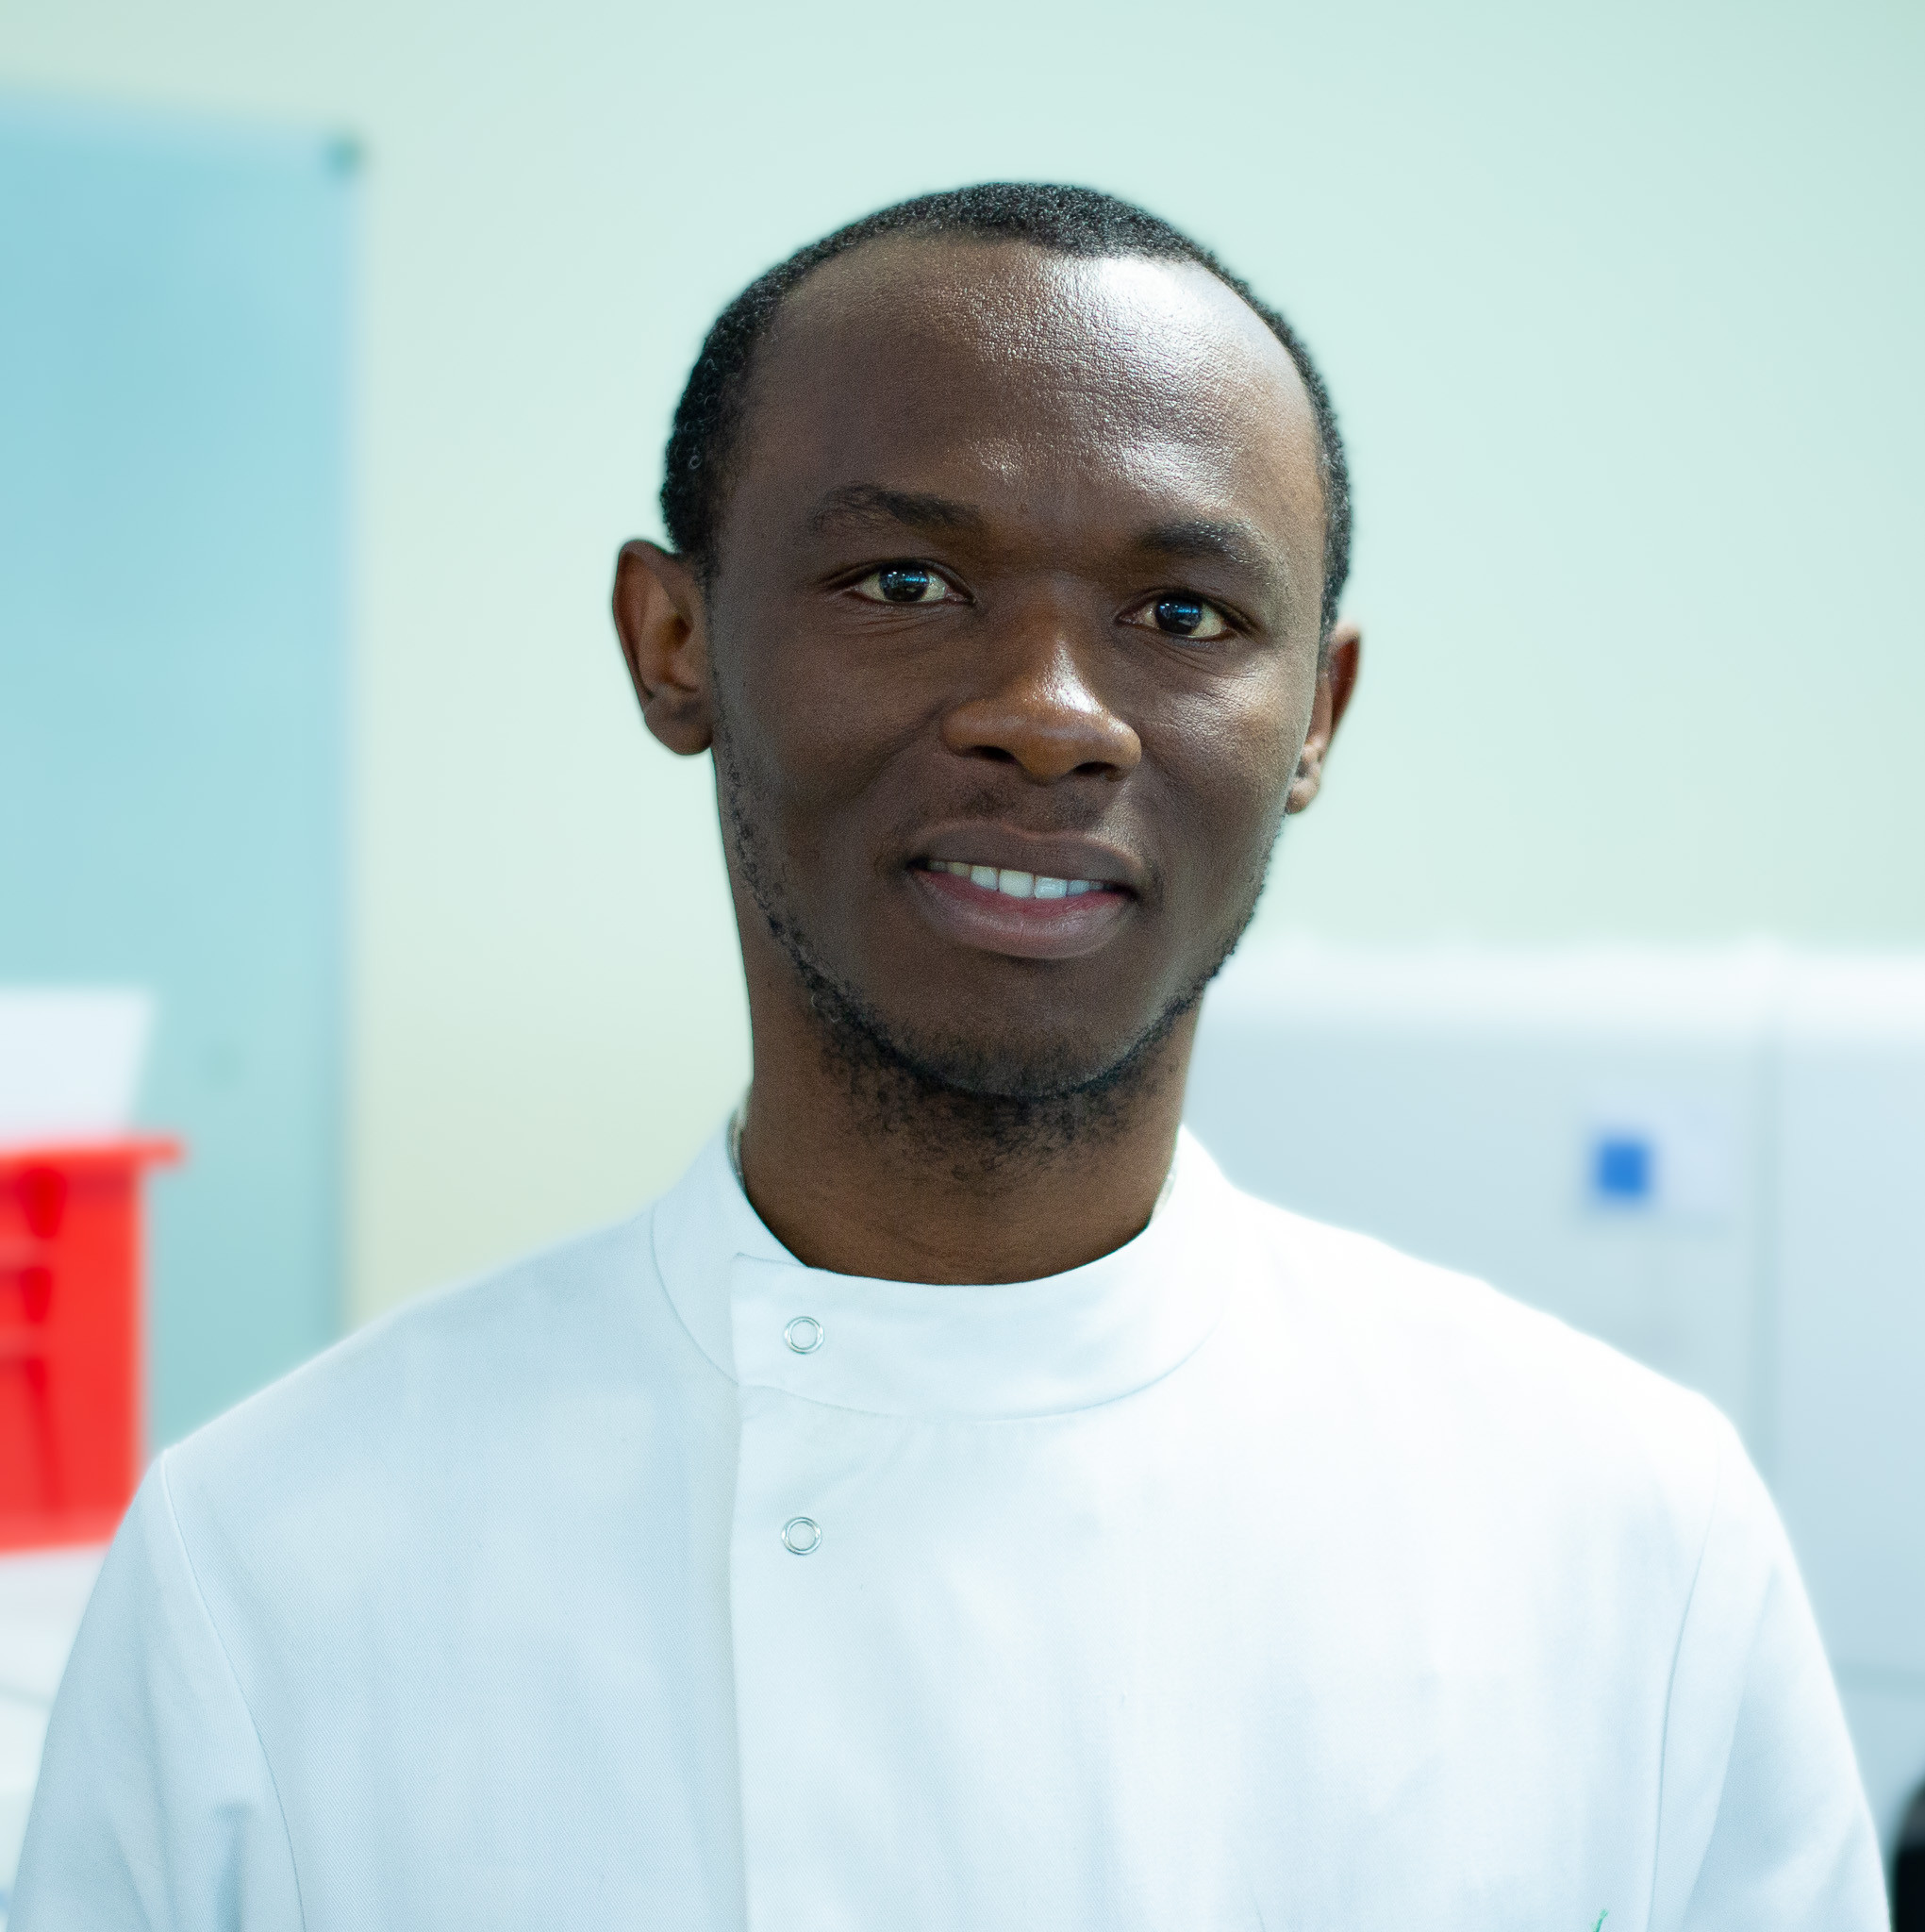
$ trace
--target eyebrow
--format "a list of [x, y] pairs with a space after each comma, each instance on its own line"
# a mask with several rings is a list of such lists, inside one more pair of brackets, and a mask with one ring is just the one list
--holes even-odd
[[1222, 561], [1255, 573], [1271, 574], [1279, 569], [1271, 548], [1250, 525], [1232, 520], [1187, 519], [1153, 525], [1139, 533], [1134, 541], [1137, 550], [1172, 558]]
[[969, 505], [931, 493], [904, 491], [867, 483], [840, 487], [827, 493], [810, 517], [810, 528], [818, 533], [838, 523], [894, 524], [913, 528], [949, 532], [983, 530], [987, 522], [981, 511]]

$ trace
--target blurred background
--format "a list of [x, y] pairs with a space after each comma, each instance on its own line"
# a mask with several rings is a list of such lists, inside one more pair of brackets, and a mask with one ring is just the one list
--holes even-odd
[[[0, 0], [0, 985], [142, 988], [155, 1003], [139, 1123], [183, 1136], [186, 1164], [153, 1181], [147, 1441], [163, 1444], [345, 1330], [423, 1290], [639, 1204], [672, 1179], [746, 1080], [746, 1023], [705, 764], [673, 762], [639, 728], [606, 614], [616, 544], [655, 532], [659, 450], [679, 386], [707, 321], [748, 278], [799, 243], [888, 199], [980, 177], [1065, 177], [1135, 197], [1211, 244], [1294, 319], [1328, 374], [1353, 457], [1366, 675], [1322, 801], [1288, 836], [1252, 958], [1529, 953], [1610, 945], [1749, 960], [1925, 948], [1918, 547], [1925, 425], [1920, 8], [1909, 4], [1151, 6], [990, 0], [969, 10], [433, 0]], [[1925, 1774], [1925, 1648], [1879, 1671]], [[1612, 1145], [1670, 1131], [1649, 1094], [1586, 1116]]]

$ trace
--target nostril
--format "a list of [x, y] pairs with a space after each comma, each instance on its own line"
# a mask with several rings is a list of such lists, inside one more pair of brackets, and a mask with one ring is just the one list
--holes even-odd
[[1035, 781], [1053, 783], [1070, 776], [1121, 774], [1139, 762], [1141, 747], [1134, 730], [1078, 687], [1072, 690], [1025, 687], [1020, 691], [977, 697], [961, 704], [942, 718], [941, 740], [951, 752], [1014, 766]]

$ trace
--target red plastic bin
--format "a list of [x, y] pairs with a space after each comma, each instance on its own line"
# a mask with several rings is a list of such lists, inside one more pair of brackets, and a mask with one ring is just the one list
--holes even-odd
[[136, 1489], [142, 1468], [142, 1343], [141, 1183], [144, 1168], [181, 1158], [177, 1141], [145, 1138], [86, 1144], [0, 1150], [0, 1550], [102, 1541], [110, 1538]]

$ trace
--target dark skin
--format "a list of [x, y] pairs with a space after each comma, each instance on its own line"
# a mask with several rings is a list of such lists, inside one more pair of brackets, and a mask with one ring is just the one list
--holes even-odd
[[889, 240], [828, 263], [791, 296], [757, 361], [711, 570], [638, 540], [622, 550], [613, 604], [623, 650], [651, 732], [685, 757], [713, 749], [750, 1001], [755, 1067], [741, 1145], [747, 1191], [764, 1223], [803, 1262], [846, 1274], [943, 1284], [1037, 1279], [1111, 1252], [1145, 1224], [1171, 1160], [1201, 989], [1247, 922], [1284, 817], [1311, 804], [1358, 673], [1359, 633], [1347, 624], [1320, 638], [1323, 509], [1310, 403], [1285, 350], [1231, 291], [1188, 264], [1064, 258], [1013, 243]]

